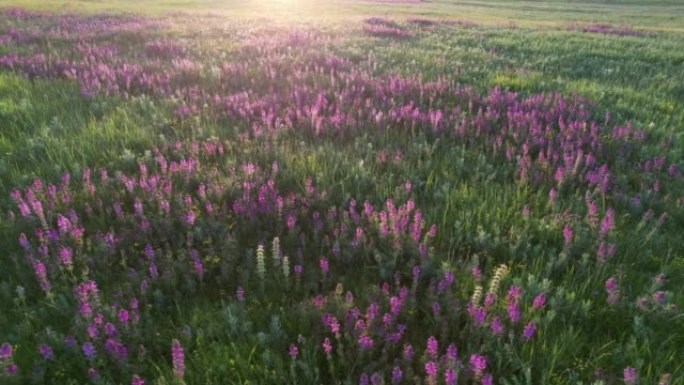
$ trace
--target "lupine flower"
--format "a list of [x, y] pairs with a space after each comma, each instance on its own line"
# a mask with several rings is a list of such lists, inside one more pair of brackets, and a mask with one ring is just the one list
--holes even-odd
[[412, 345], [407, 343], [407, 344], [404, 345], [403, 350], [403, 355], [405, 359], [409, 360], [413, 357], [414, 353], [414, 349], [413, 349]]
[[493, 376], [490, 374], [484, 374], [481, 379], [481, 385], [492, 385], [493, 383]]
[[429, 361], [425, 363], [424, 368], [426, 374], [430, 380], [430, 382], [433, 382], [436, 376], [438, 371], [438, 368], [437, 364], [433, 361]]
[[95, 347], [92, 343], [88, 342], [84, 342], [82, 346], [82, 350], [84, 354], [87, 358], [92, 359], [95, 357], [96, 351]]
[[572, 243], [573, 236], [573, 232], [571, 227], [569, 225], [565, 225], [563, 229], [563, 235], [566, 246]]
[[324, 275], [328, 273], [329, 269], [329, 263], [327, 258], [325, 257], [321, 257], [319, 262], [320, 268], [322, 272]]
[[545, 293], [540, 293], [534, 298], [532, 308], [534, 309], [538, 309], [544, 306], [546, 302], [546, 298]]
[[437, 340], [434, 336], [430, 336], [427, 341], [427, 344], [426, 353], [428, 357], [435, 358], [439, 355], [438, 348], [438, 342]]
[[144, 385], [145, 383], [143, 379], [136, 374], [134, 374], [131, 381], [131, 385]]
[[444, 374], [444, 380], [446, 385], [454, 385], [457, 383], [458, 375], [457, 377], [457, 372], [452, 368], [447, 368]]
[[374, 342], [372, 338], [366, 334], [363, 334], [358, 337], [358, 343], [362, 350], [365, 350], [373, 348]]
[[402, 381], [403, 377], [403, 373], [400, 367], [396, 366], [392, 369], [391, 374], [391, 380], [393, 385], [399, 384]]
[[536, 331], [536, 326], [531, 320], [524, 328], [523, 333], [523, 337], [527, 340], [528, 340], [533, 336]]
[[516, 301], [510, 301], [507, 306], [507, 311], [509, 318], [513, 323], [517, 322], [520, 318], [520, 310]]
[[46, 344], [43, 344], [39, 345], [38, 350], [41, 355], [44, 359], [49, 360], [53, 358], [53, 350], [51, 346]]
[[10, 360], [12, 358], [13, 352], [13, 346], [7, 342], [6, 342], [1, 345], [0, 346], [0, 361]]
[[129, 312], [125, 309], [121, 309], [118, 313], [118, 319], [120, 323], [125, 324], [129, 321]]
[[476, 377], [481, 377], [486, 369], [487, 365], [487, 358], [484, 356], [476, 354], [472, 354], [469, 359], [470, 365]]
[[185, 369], [184, 352], [183, 347], [179, 341], [173, 338], [172, 345], [172, 355], [173, 371], [174, 375], [180, 377], [184, 377]]

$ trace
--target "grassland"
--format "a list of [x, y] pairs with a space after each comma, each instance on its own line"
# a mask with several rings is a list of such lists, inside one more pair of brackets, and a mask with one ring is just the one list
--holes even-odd
[[[118, 1], [37, 2], [0, 0], [0, 7], [24, 7], [33, 11], [2, 11], [0, 59], [0, 247], [0, 341], [12, 346], [11, 354], [0, 354], [2, 383], [133, 383], [135, 374], [150, 384], [181, 383], [449, 383], [455, 373], [464, 383], [531, 384], [631, 384], [634, 370], [640, 384], [684, 384], [684, 297], [677, 284], [684, 279], [684, 160], [684, 3], [675, 1], [555, 2], [475, 1], [386, 2], [232, 1]], [[168, 188], [149, 187], [149, 178], [169, 182]], [[174, 340], [183, 346], [184, 359], [171, 347]], [[85, 353], [86, 342], [98, 353]]]

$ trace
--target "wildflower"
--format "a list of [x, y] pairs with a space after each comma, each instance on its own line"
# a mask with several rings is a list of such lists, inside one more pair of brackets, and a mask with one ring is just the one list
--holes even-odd
[[544, 306], [546, 302], [546, 298], [545, 293], [540, 293], [534, 298], [532, 308], [534, 309], [538, 309]]
[[5, 372], [9, 375], [15, 375], [18, 371], [18, 367], [15, 363], [11, 363], [4, 367]]
[[1, 345], [0, 346], [0, 361], [4, 360], [8, 360], [12, 358], [13, 352], [13, 348], [11, 344], [7, 342], [6, 342]]
[[82, 346], [82, 350], [84, 354], [87, 358], [92, 359], [94, 358], [96, 353], [96, 349], [94, 345], [90, 342], [85, 342]]
[[432, 358], [436, 358], [439, 354], [438, 349], [438, 343], [437, 339], [433, 336], [430, 336], [427, 341], [427, 345], [426, 352], [427, 355]]
[[236, 297], [239, 302], [243, 302], [245, 298], [245, 291], [242, 287], [238, 287], [236, 290]]
[[265, 277], [266, 270], [265, 269], [265, 258], [264, 245], [261, 243], [258, 244], [256, 255], [256, 267], [257, 273], [261, 281], [264, 281]]
[[481, 379], [481, 385], [492, 385], [493, 383], [493, 376], [490, 374], [485, 374]]
[[655, 303], [662, 305], [665, 301], [666, 293], [663, 291], [655, 291], [652, 296]]
[[623, 371], [623, 380], [626, 385], [636, 385], [638, 380], [638, 375], [636, 369], [633, 367], [625, 367]]
[[520, 318], [520, 310], [516, 301], [510, 301], [507, 306], [507, 311], [509, 318], [513, 323], [517, 322]]
[[298, 349], [296, 345], [294, 344], [290, 344], [289, 348], [288, 353], [292, 359], [295, 359], [297, 357], [298, 353]]
[[321, 257], [319, 263], [320, 268], [322, 272], [324, 275], [328, 273], [329, 269], [329, 263], [327, 258], [325, 257]]
[[447, 358], [451, 363], [455, 363], [458, 357], [458, 350], [454, 344], [450, 344], [447, 348], [446, 354]]
[[486, 369], [487, 363], [487, 358], [484, 356], [476, 354], [472, 354], [469, 359], [470, 365], [476, 377], [481, 377]]
[[63, 246], [61, 246], [59, 250], [59, 258], [61, 262], [65, 267], [70, 268], [72, 267], [72, 260], [73, 252], [71, 248]]
[[438, 368], [437, 364], [433, 361], [429, 361], [425, 363], [424, 368], [425, 371], [430, 381], [430, 382], [434, 382], [434, 379], [437, 374], [438, 370]]
[[118, 319], [121, 324], [125, 324], [128, 322], [129, 318], [129, 312], [125, 309], [121, 309], [118, 313]]
[[39, 345], [38, 350], [41, 355], [44, 359], [49, 360], [53, 358], [53, 350], [51, 346], [46, 344], [43, 344]]
[[566, 246], [571, 244], [572, 242], [573, 237], [573, 233], [572, 229], [569, 225], [565, 225], [563, 229], [563, 233], [564, 241]]
[[503, 333], [504, 329], [503, 325], [499, 316], [495, 316], [492, 320], [490, 324], [490, 328], [491, 330], [495, 335], [499, 335]]
[[391, 380], [393, 385], [399, 384], [402, 380], [403, 376], [403, 373], [400, 367], [396, 366], [392, 369], [391, 374]]
[[456, 371], [452, 368], [447, 368], [444, 374], [444, 380], [446, 385], [455, 385], [457, 382], [458, 377]]
[[177, 339], [173, 339], [172, 344], [172, 354], [173, 372], [175, 376], [179, 377], [183, 377], [185, 371], [184, 352], [183, 348], [181, 344]]
[[358, 343], [362, 350], [366, 350], [372, 348], [374, 344], [374, 340], [371, 337], [366, 334], [361, 334], [358, 338]]
[[324, 340], [324, 341], [322, 344], [323, 349], [327, 355], [331, 353], [333, 348], [330, 340], [327, 336]]
[[536, 326], [531, 320], [524, 328], [523, 333], [524, 339], [528, 340], [533, 336], [536, 331]]
[[136, 374], [134, 374], [131, 381], [131, 385], [144, 385], [145, 383], [143, 379]]
[[412, 346], [412, 345], [407, 343], [407, 344], [404, 345], [403, 350], [403, 355], [406, 360], [411, 360], [414, 354], [414, 350]]

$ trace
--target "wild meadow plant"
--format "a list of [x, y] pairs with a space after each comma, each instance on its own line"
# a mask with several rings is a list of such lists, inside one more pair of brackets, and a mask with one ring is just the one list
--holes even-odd
[[[179, 140], [164, 138], [132, 161], [109, 167], [83, 167], [56, 180], [38, 178], [10, 190], [7, 220], [11, 228], [13, 268], [22, 281], [13, 310], [39, 309], [28, 321], [0, 336], [1, 379], [15, 382], [55, 380], [102, 383], [202, 383], [204, 371], [232, 365], [238, 382], [400, 384], [504, 383], [527, 376], [527, 383], [587, 381], [636, 383], [647, 378], [669, 384], [671, 371], [682, 371], [676, 362], [644, 362], [633, 338], [627, 354], [601, 352], [603, 359], [588, 368], [570, 367], [567, 361], [600, 359], [580, 356], [573, 344], [592, 324], [572, 320], [614, 316], [622, 326], [633, 317], [638, 338], [649, 332], [643, 321], [675, 325], [680, 316], [674, 292], [663, 272], [644, 291], [633, 288], [621, 265], [630, 244], [624, 235], [635, 222], [650, 238], [668, 224], [668, 212], [682, 204], [682, 163], [675, 159], [641, 150], [650, 141], [645, 129], [598, 112], [595, 103], [578, 95], [516, 92], [497, 87], [481, 90], [445, 76], [375, 72], [376, 60], [342, 56], [334, 36], [316, 29], [290, 28], [273, 33], [248, 30], [230, 54], [197, 39], [189, 42], [165, 30], [173, 28], [191, 32], [212, 20], [198, 16], [72, 15], [4, 9], [0, 16], [1, 67], [31, 79], [67, 79], [77, 84], [84, 100], [133, 100], [150, 97], [171, 105], [173, 127], [188, 131], [209, 123], [237, 128], [231, 137]], [[500, 180], [528, 191], [542, 203], [527, 201], [507, 233], [511, 240], [521, 228], [531, 231], [523, 240], [548, 245], [544, 260], [532, 263], [513, 255], [508, 262], [475, 252], [454, 256], [444, 235], [459, 226], [449, 219], [438, 229], [440, 197], [423, 195], [436, 171], [419, 175], [418, 166], [441, 155], [415, 156], [417, 148], [446, 145], [448, 154], [464, 148], [489, 162], [471, 174], [494, 179], [492, 163], [501, 169]], [[384, 190], [340, 195], [326, 172], [305, 172], [277, 146], [287, 146], [292, 138], [305, 144], [342, 146], [362, 140], [371, 156], [354, 158], [356, 170], [414, 171]], [[386, 18], [364, 19], [364, 34], [403, 41], [420, 37], [424, 31]], [[190, 321], [176, 314], [208, 302], [213, 308]], [[223, 349], [233, 349], [226, 361], [212, 365], [201, 360]], [[415, 148], [397, 148], [389, 137], [415, 139]], [[240, 373], [257, 362], [269, 367], [257, 375]], [[582, 290], [558, 285], [567, 276]], [[472, 244], [487, 244], [484, 230]], [[423, 19], [408, 19], [409, 24], [432, 25]], [[578, 293], [594, 293], [592, 298], [578, 298]]]

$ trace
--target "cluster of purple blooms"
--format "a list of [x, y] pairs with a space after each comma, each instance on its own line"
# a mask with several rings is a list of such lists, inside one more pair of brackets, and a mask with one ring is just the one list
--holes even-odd
[[[538, 337], [547, 294], [512, 283], [502, 298], [489, 291], [480, 302], [462, 298], [470, 283], [480, 281], [479, 266], [471, 281], [457, 282], [453, 271], [426, 273], [437, 228], [428, 224], [411, 195], [414, 187], [409, 180], [397, 189], [404, 195], [375, 202], [354, 200], [332, 205], [311, 177], [301, 191], [281, 182], [280, 164], [271, 161], [232, 163], [224, 142], [212, 141], [160, 144], [135, 172], [84, 169], [76, 179], [67, 172], [58, 183], [37, 181], [10, 194], [16, 207], [10, 216], [20, 231], [19, 246], [40, 290], [50, 299], [58, 292], [73, 304], [73, 316], [62, 345], [36, 340], [37, 351], [43, 361], [59, 360], [61, 351], [79, 354], [87, 365], [87, 376], [95, 380], [109, 365], [126, 371], [126, 382], [145, 384], [134, 363], [144, 361], [145, 347], [141, 340], [142, 307], [151, 305], [154, 291], [163, 291], [179, 280], [204, 289], [218, 280], [242, 304], [273, 280], [299, 297], [320, 326], [310, 336], [332, 367], [342, 368], [352, 357], [363, 356], [367, 367], [353, 369], [361, 384], [406, 383], [419, 378], [430, 384], [455, 384], [462, 378], [485, 385], [493, 383], [490, 352], [459, 352], [449, 331], [461, 312], [467, 315], [462, 322], [502, 339], [507, 330], [523, 343]], [[516, 179], [548, 191], [550, 205], [557, 205], [557, 196], [570, 189], [586, 189], [586, 210], [561, 223], [564, 250], [572, 252], [583, 229], [590, 229], [591, 247], [601, 265], [617, 253], [615, 208], [598, 206], [597, 202], [612, 198], [640, 208], [654, 205], [670, 193], [669, 182], [682, 179], [678, 166], [661, 157], [642, 157], [637, 148], [645, 141], [645, 132], [628, 124], [612, 124], [609, 116], [595, 120], [590, 101], [551, 93], [526, 96], [496, 88], [482, 94], [444, 78], [428, 81], [420, 77], [371, 73], [372, 62], [361, 66], [327, 51], [333, 38], [316, 30], [290, 30], [274, 35], [254, 34], [245, 39], [236, 53], [241, 60], [219, 61], [204, 56], [174, 38], [146, 40], [136, 52], [102, 36], [161, 28], [184, 18], [152, 19], [130, 16], [91, 16], [57, 15], [4, 9], [0, 20], [32, 20], [0, 34], [0, 43], [10, 52], [0, 57], [0, 65], [30, 77], [64, 77], [78, 82], [85, 97], [153, 95], [173, 103], [180, 123], [192, 116], [229, 121], [245, 128], [238, 140], [268, 139], [282, 130], [298, 130], [316, 137], [328, 135], [346, 137], [360, 130], [422, 132], [429, 136], [461, 143], [515, 165]], [[356, 297], [335, 287], [337, 277], [349, 272], [358, 261], [382, 265], [385, 261], [368, 262], [373, 251], [401, 257], [392, 281], [380, 284], [376, 293]], [[275, 237], [282, 241], [282, 249], [263, 265], [263, 276], [241, 274], [255, 270], [253, 259], [223, 260], [217, 256], [230, 241], [253, 247]], [[654, 192], [646, 198], [626, 196], [612, 169], [626, 159], [636, 164], [635, 182]], [[374, 36], [409, 38], [414, 33], [389, 19], [365, 19], [364, 30]], [[186, 350], [178, 339], [173, 339], [168, 357], [175, 377], [186, 376]], [[436, 332], [420, 342], [413, 335], [425, 334], [415, 309], [426, 299]], [[11, 343], [0, 346], [0, 364], [8, 375], [18, 373]], [[113, 260], [126, 267], [124, 284], [119, 289], [103, 284], [112, 272]], [[382, 149], [377, 153], [377, 164], [402, 163], [402, 150]], [[616, 278], [605, 282], [608, 303], [617, 304], [621, 294]], [[45, 55], [44, 39], [58, 43], [60, 55]], [[659, 289], [651, 294], [653, 305], [664, 306], [667, 294]], [[637, 383], [636, 369], [624, 368], [624, 383]], [[297, 361], [302, 345], [291, 344], [286, 353]], [[425, 26], [427, 20], [408, 20]]]

